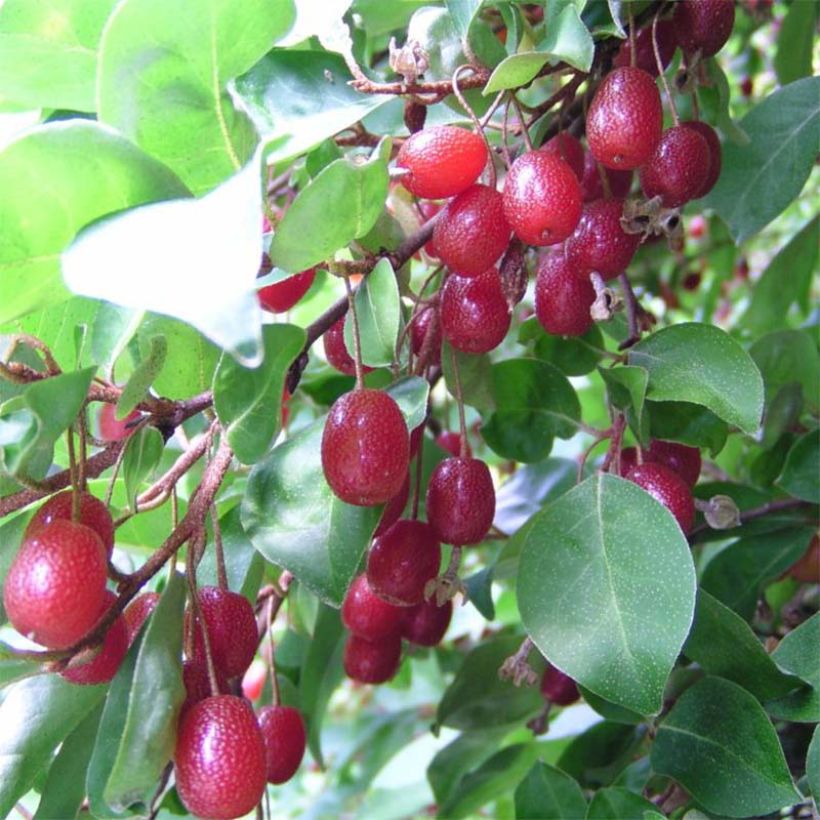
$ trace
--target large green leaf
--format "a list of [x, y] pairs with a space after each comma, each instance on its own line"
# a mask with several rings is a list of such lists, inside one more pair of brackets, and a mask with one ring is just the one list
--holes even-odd
[[601, 331], [595, 324], [582, 336], [564, 337], [546, 333], [535, 316], [520, 325], [518, 341], [524, 345], [531, 340], [535, 341], [533, 352], [535, 356], [557, 366], [566, 376], [575, 376], [584, 375], [594, 370], [604, 351], [605, 345]]
[[760, 423], [763, 407], [763, 383], [759, 372], [750, 356], [728, 334], [714, 326], [696, 323], [682, 323], [658, 331], [636, 345], [629, 351], [629, 363], [649, 370], [649, 381], [647, 398], [658, 401], [684, 401], [703, 405], [727, 422], [750, 434], [756, 431]]
[[657, 713], [661, 708], [664, 685], [691, 625], [695, 601], [695, 575], [688, 544], [670, 512], [635, 484], [610, 475], [596, 475], [583, 482], [537, 514], [517, 538], [523, 538], [518, 577], [518, 601], [524, 627], [543, 654], [554, 664], [600, 697], [643, 714]]
[[783, 668], [807, 681], [810, 685], [766, 705], [767, 710], [773, 717], [792, 721], [809, 722], [820, 722], [820, 652], [816, 651], [820, 643], [820, 613], [815, 613], [812, 617], [785, 636], [772, 654], [772, 659]]
[[811, 2], [792, 2], [783, 18], [777, 37], [777, 49], [773, 63], [781, 87], [812, 74], [812, 54], [817, 16], [817, 5]]
[[492, 393], [491, 372], [492, 364], [488, 354], [468, 354], [451, 347], [445, 339], [442, 344], [441, 361], [442, 373], [448, 392], [455, 398], [457, 393], [455, 375], [453, 368], [453, 356], [458, 369], [462, 398], [464, 403], [483, 411], [493, 410], [494, 402]]
[[806, 763], [806, 772], [813, 796], [817, 799], [820, 795], [820, 723], [815, 729], [807, 754]]
[[525, 778], [520, 782], [515, 791], [515, 815], [518, 820], [536, 820], [536, 818], [580, 818], [586, 815], [587, 804], [580, 787], [574, 779], [562, 771], [539, 760], [532, 768]]
[[653, 438], [675, 441], [703, 449], [709, 449], [713, 455], [717, 455], [724, 447], [728, 434], [728, 425], [711, 411], [700, 405], [687, 402], [672, 402], [668, 401], [650, 402], [645, 405], [650, 417], [650, 431]]
[[762, 708], [752, 695], [734, 683], [715, 677], [707, 677], [684, 692], [658, 729], [652, 749], [651, 760], [654, 771], [674, 778], [708, 811], [730, 817], [765, 816], [800, 800], [800, 796], [794, 786], [776, 733]]
[[820, 477], [818, 469], [818, 455], [820, 455], [820, 431], [815, 430], [806, 434], [796, 441], [789, 451], [783, 470], [777, 481], [779, 485], [793, 496], [820, 505]]
[[757, 340], [750, 349], [750, 354], [755, 361], [764, 379], [766, 402], [768, 407], [774, 402], [782, 388], [796, 385], [800, 388], [801, 405], [813, 410], [820, 408], [820, 354], [810, 332], [786, 329], [766, 334]]
[[634, 820], [639, 817], [643, 820], [653, 820], [665, 817], [654, 804], [641, 796], [621, 787], [609, 787], [596, 792], [589, 806], [586, 816], [586, 820]]
[[595, 724], [573, 738], [556, 763], [557, 767], [571, 776], [585, 788], [595, 788], [613, 783], [620, 773], [633, 761], [642, 742], [645, 730], [641, 727], [616, 723], [607, 720]]

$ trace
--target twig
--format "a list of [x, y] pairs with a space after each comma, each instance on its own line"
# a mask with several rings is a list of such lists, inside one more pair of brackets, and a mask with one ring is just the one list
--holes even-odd
[[640, 309], [636, 296], [626, 273], [619, 274], [619, 280], [622, 286], [625, 300], [629, 334], [628, 338], [618, 346], [620, 351], [632, 346], [640, 340], [641, 333], [638, 320]]

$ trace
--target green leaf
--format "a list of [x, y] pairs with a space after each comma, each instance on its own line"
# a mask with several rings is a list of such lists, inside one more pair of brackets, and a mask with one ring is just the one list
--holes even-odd
[[503, 361], [493, 365], [491, 373], [495, 410], [482, 426], [482, 435], [489, 446], [500, 456], [526, 462], [534, 462], [545, 458], [552, 448], [554, 437], [571, 438], [577, 430], [577, 422], [580, 418], [580, 406], [576, 393], [566, 377], [556, 367], [537, 359], [520, 358]]
[[820, 795], [820, 724], [815, 729], [807, 754], [806, 763], [806, 771], [812, 794], [816, 800]]
[[213, 386], [215, 411], [236, 456], [243, 464], [254, 464], [268, 451], [280, 429], [280, 409], [287, 370], [302, 350], [306, 336], [304, 329], [289, 324], [273, 324], [262, 327], [264, 359], [255, 370], [245, 367], [229, 356], [223, 356], [215, 373]]
[[820, 78], [813, 77], [797, 81], [769, 95], [742, 120], [740, 125], [750, 138], [748, 145], [724, 144], [723, 149], [722, 173], [716, 187], [703, 201], [704, 207], [715, 209], [730, 229], [732, 235], [738, 244], [767, 225], [798, 196], [814, 165], [816, 151], [818, 120], [820, 116]]
[[518, 820], [528, 820], [537, 818], [560, 817], [585, 817], [587, 804], [580, 787], [574, 779], [560, 770], [539, 761], [532, 768], [515, 790], [515, 815]]
[[487, 354], [468, 354], [451, 347], [445, 339], [442, 344], [441, 360], [442, 372], [450, 396], [456, 397], [456, 386], [455, 373], [453, 369], [453, 356], [455, 356], [462, 396], [464, 403], [480, 410], [488, 411], [493, 409], [494, 403], [491, 387], [491, 374], [492, 362]]
[[331, 257], [338, 250], [370, 230], [383, 210], [388, 190], [388, 176], [386, 158], [389, 154], [389, 140], [381, 143], [367, 162], [356, 165], [347, 159], [336, 160], [320, 172], [298, 195], [279, 224], [272, 240], [269, 253], [273, 264], [295, 274]]
[[732, 100], [732, 90], [725, 72], [717, 59], [709, 58], [704, 63], [709, 85], [702, 85], [698, 90], [698, 96], [706, 113], [705, 120], [716, 124], [720, 131], [734, 144], [742, 146], [748, 145], [750, 141], [749, 135], [737, 124], [732, 116], [731, 106]]
[[599, 367], [598, 371], [602, 377], [607, 387], [607, 393], [614, 406], [622, 410], [630, 410], [634, 421], [633, 431], [638, 438], [642, 438], [644, 405], [649, 378], [649, 372], [642, 367], [638, 367], [626, 365], [613, 368], [605, 368]]
[[773, 62], [779, 84], [785, 86], [795, 81], [812, 75], [812, 59], [813, 35], [816, 27], [817, 11], [815, 3], [793, 2], [782, 20], [777, 39], [777, 47]]
[[699, 448], [709, 449], [714, 457], [722, 450], [728, 437], [728, 425], [705, 407], [685, 402], [664, 402], [648, 402], [645, 407], [649, 411], [651, 436], [658, 439], [675, 441]]
[[639, 817], [643, 820], [652, 820], [665, 817], [654, 804], [639, 795], [620, 787], [609, 787], [596, 792], [589, 806], [586, 816], [586, 820], [634, 820]]
[[781, 667], [807, 681], [810, 685], [781, 699], [767, 703], [766, 708], [773, 717], [798, 722], [820, 722], [820, 654], [816, 651], [820, 642], [820, 614], [815, 613], [812, 617], [786, 635], [771, 655], [773, 660]]
[[644, 731], [639, 727], [604, 721], [594, 725], [574, 738], [563, 752], [557, 762], [557, 767], [575, 779], [585, 788], [595, 788], [612, 783], [619, 774], [635, 759], [636, 753], [643, 739]]
[[[364, 279], [355, 294], [355, 303], [360, 333], [362, 362], [366, 365], [373, 367], [388, 365], [394, 362], [401, 320], [401, 307], [399, 291], [396, 276], [388, 259], [383, 258]], [[349, 310], [345, 323], [345, 341], [349, 350], [355, 350], [353, 331], [353, 317]]]
[[164, 439], [158, 429], [152, 426], [145, 426], [129, 437], [123, 457], [122, 474], [126, 492], [129, 510], [136, 511], [136, 498], [143, 482], [149, 479], [154, 473], [161, 460], [164, 448]]
[[810, 333], [802, 330], [781, 330], [762, 336], [750, 347], [750, 354], [759, 368], [764, 380], [767, 405], [772, 405], [783, 387], [795, 386], [799, 388], [803, 401], [808, 408], [815, 410], [820, 409], [820, 354]]
[[[4, 521], [0, 526], [0, 580], [4, 580], [21, 543], [24, 531], [28, 523], [28, 516], [24, 514], [19, 514]], [[0, 596], [0, 624], [5, 623], [7, 619], [3, 603], [2, 596]]]
[[635, 484], [610, 475], [596, 475], [583, 482], [538, 513], [524, 531], [518, 578], [518, 603], [525, 629], [546, 658], [571, 677], [605, 699], [643, 714], [655, 714], [661, 709], [664, 685], [691, 625], [695, 601], [695, 575], [688, 544], [670, 512]]
[[0, 724], [3, 728], [0, 738], [0, 815], [7, 816], [20, 798], [28, 792], [37, 776], [50, 762], [54, 749], [74, 730], [104, 697], [106, 690], [105, 686], [75, 686], [58, 675], [42, 675], [20, 681], [8, 689], [0, 707]]
[[818, 474], [818, 453], [820, 453], [820, 430], [815, 430], [806, 434], [796, 441], [789, 451], [783, 470], [777, 481], [779, 485], [793, 496], [820, 505], [820, 478]]
[[801, 797], [794, 786], [776, 733], [762, 708], [751, 694], [735, 684], [717, 677], [707, 677], [684, 692], [658, 729], [651, 753], [651, 763], [655, 772], [675, 778], [707, 811], [730, 817], [760, 816], [769, 814], [798, 801]]
[[584, 700], [591, 708], [607, 720], [612, 722], [635, 726], [644, 722], [644, 716], [638, 713], [612, 703], [604, 699], [582, 686], [579, 689]]
[[397, 403], [405, 418], [409, 431], [415, 429], [426, 419], [428, 407], [429, 384], [426, 380], [416, 376], [400, 378], [387, 388], [387, 392]]
[[163, 335], [152, 336], [148, 344], [148, 355], [137, 365], [125, 386], [117, 403], [115, 417], [120, 420], [125, 419], [145, 397], [147, 391], [161, 372], [165, 362], [168, 348], [167, 341]]
[[101, 42], [97, 94], [100, 120], [112, 126], [173, 169], [195, 194], [205, 193], [242, 168], [253, 155], [258, 136], [248, 116], [234, 104], [227, 87], [228, 81], [249, 70], [289, 29], [294, 19], [291, 0], [207, 0], [199, 5], [198, 14], [170, 14], [165, 0], [125, 0], [111, 17]]
[[763, 383], [759, 372], [750, 356], [725, 332], [714, 326], [695, 323], [681, 323], [656, 332], [630, 349], [628, 363], [643, 367], [650, 372], [647, 398], [659, 401], [687, 401], [705, 406], [725, 421], [752, 435], [759, 427], [763, 408]]
[[[186, 189], [172, 172], [125, 139], [93, 122], [72, 120], [52, 123], [32, 129], [0, 151], [0, 191], [15, 191], [14, 196], [5, 196], [0, 203], [0, 323], [4, 323], [49, 304], [65, 300], [69, 295], [60, 275], [60, 254], [83, 226], [108, 213], [128, 207], [186, 194]], [[118, 269], [124, 255], [120, 253], [116, 266], [107, 270]]]
[[534, 355], [556, 366], [567, 376], [577, 376], [584, 375], [594, 370], [604, 351], [604, 342], [600, 329], [594, 324], [584, 335], [569, 337], [556, 336], [545, 332], [534, 316], [521, 326], [519, 341], [523, 343], [529, 338], [535, 338]]

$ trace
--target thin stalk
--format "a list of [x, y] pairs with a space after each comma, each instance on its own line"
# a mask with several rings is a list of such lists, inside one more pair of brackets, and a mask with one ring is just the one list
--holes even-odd
[[345, 276], [344, 279], [348, 303], [348, 308], [351, 314], [353, 323], [354, 349], [354, 361], [356, 377], [356, 388], [360, 390], [364, 388], [361, 348], [360, 330], [353, 292], [350, 284], [349, 277]]

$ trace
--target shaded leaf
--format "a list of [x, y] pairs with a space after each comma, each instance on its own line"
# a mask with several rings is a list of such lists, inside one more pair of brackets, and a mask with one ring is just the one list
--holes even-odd
[[652, 820], [665, 817], [654, 804], [639, 795], [620, 787], [609, 787], [596, 792], [592, 799], [586, 814], [586, 820], [634, 820], [639, 817], [643, 820]]
[[[399, 291], [395, 273], [388, 259], [382, 258], [364, 279], [355, 294], [355, 303], [360, 333], [362, 363], [374, 367], [389, 365], [394, 361], [401, 320], [401, 307]], [[345, 340], [348, 350], [355, 350], [352, 315], [349, 310], [345, 322]]]
[[777, 481], [779, 485], [793, 496], [820, 505], [820, 477], [818, 468], [820, 452], [820, 430], [815, 430], [806, 434], [796, 441], [789, 451], [781, 474]]
[[574, 779], [560, 770], [539, 761], [532, 768], [525, 778], [520, 782], [515, 791], [515, 815], [518, 820], [533, 820], [537, 818], [558, 817], [585, 817], [587, 804], [580, 787]]
[[790, 5], [782, 21], [777, 37], [777, 47], [774, 59], [774, 66], [780, 86], [785, 86], [804, 77], [809, 77], [812, 73], [812, 60], [813, 36], [816, 28], [817, 10], [815, 3], [794, 2]]
[[115, 418], [119, 420], [125, 419], [145, 397], [147, 391], [161, 372], [165, 362], [168, 348], [167, 341], [163, 335], [152, 336], [148, 344], [148, 353], [137, 366], [134, 370], [125, 386], [116, 406]]
[[161, 460], [164, 448], [164, 441], [162, 435], [156, 427], [146, 425], [130, 436], [126, 444], [122, 467], [122, 474], [127, 496], [128, 508], [134, 511], [136, 507], [136, 498], [143, 482], [149, 479], [154, 473]]
[[816, 651], [820, 642], [820, 614], [816, 614], [786, 635], [772, 654], [772, 659], [783, 668], [807, 681], [811, 685], [780, 699], [766, 704], [767, 711], [775, 718], [801, 722], [813, 722], [820, 721], [820, 654]]

